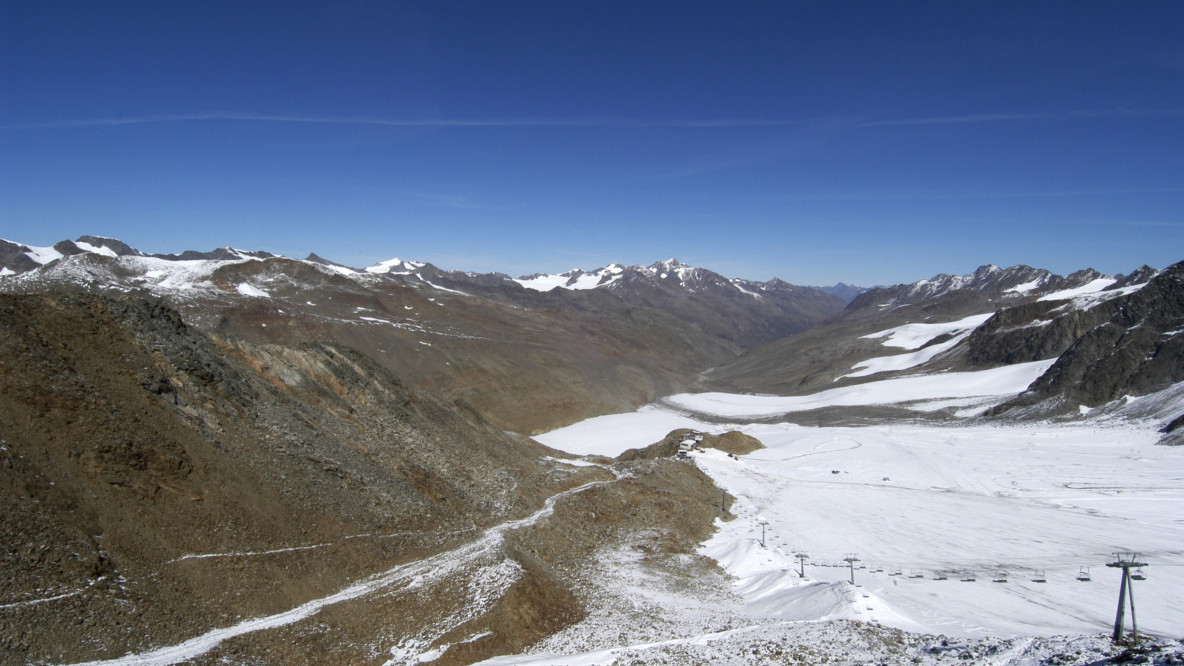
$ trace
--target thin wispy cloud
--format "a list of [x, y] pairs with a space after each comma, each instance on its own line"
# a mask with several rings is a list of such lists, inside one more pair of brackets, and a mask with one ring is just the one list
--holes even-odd
[[357, 116], [326, 116], [240, 113], [236, 112], [208, 112], [191, 114], [169, 114], [48, 121], [5, 125], [3, 129], [43, 129], [68, 128], [224, 121], [271, 123], [422, 128], [500, 128], [529, 127], [678, 128], [775, 127], [802, 123], [798, 120], [733, 118], [719, 119], [651, 119], [587, 116], [561, 117], [473, 118], [466, 119], [430, 118], [392, 118]]
[[771, 198], [774, 200], [798, 202], [897, 201], [964, 200], [1013, 199], [1068, 198], [1096, 196], [1166, 194], [1184, 192], [1184, 187], [1162, 187], [1160, 188], [1121, 188], [1075, 189], [974, 191], [939, 190], [861, 191], [854, 192], [790, 193]]
[[945, 125], [1020, 122], [1029, 121], [1064, 120], [1106, 118], [1156, 118], [1184, 117], [1184, 109], [1110, 109], [1104, 110], [1084, 111], [1080, 110], [1061, 113], [1015, 113], [971, 114], [955, 116], [941, 116], [872, 120], [859, 123], [855, 126], [864, 128], [877, 127]]
[[820, 129], [863, 128], [906, 126], [929, 126], [1107, 118], [1184, 118], [1184, 109], [1106, 109], [1102, 110], [1079, 110], [1060, 113], [995, 113], [875, 119], [860, 119], [849, 116], [821, 118], [783, 118], [653, 119], [606, 116], [469, 118], [411, 118], [360, 116], [329, 116], [290, 114], [261, 114], [223, 111], [183, 114], [165, 114], [43, 121], [0, 125], [3, 130], [58, 129], [227, 121], [234, 122], [411, 128], [516, 128], [549, 127], [642, 129], [647, 128], [686, 128], [690, 129], [799, 127]]

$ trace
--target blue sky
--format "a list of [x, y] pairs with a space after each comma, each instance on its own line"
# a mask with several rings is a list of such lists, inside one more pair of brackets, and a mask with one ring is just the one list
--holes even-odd
[[905, 282], [985, 264], [1030, 264], [1062, 273], [1089, 266], [1111, 273], [1184, 260], [1184, 2], [442, 2], [0, 2], [0, 237], [43, 246], [84, 234], [111, 235], [151, 253], [231, 245], [301, 257], [311, 252], [358, 267], [396, 256], [459, 269], [520, 274], [676, 258], [734, 276], [808, 284]]

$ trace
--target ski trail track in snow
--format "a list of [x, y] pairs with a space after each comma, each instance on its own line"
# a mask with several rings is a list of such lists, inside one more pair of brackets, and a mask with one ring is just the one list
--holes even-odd
[[[403, 531], [383, 534], [373, 533], [354, 534], [345, 536], [336, 541], [298, 546], [294, 546], [258, 551], [245, 551], [187, 554], [166, 562], [167, 565], [183, 561], [205, 559], [254, 557], [318, 549], [338, 545], [341, 541], [366, 538], [377, 539], [388, 539], [406, 536], [415, 536], [424, 534], [420, 532]], [[475, 531], [478, 528], [466, 528], [468, 529], [433, 533], [433, 536], [451, 536]]]
[[532, 525], [551, 515], [558, 500], [613, 481], [595, 481], [555, 494], [546, 500], [543, 507], [527, 517], [502, 523], [489, 528], [477, 539], [458, 548], [397, 566], [346, 587], [331, 595], [310, 601], [287, 611], [267, 616], [249, 619], [229, 627], [214, 629], [184, 642], [141, 653], [135, 653], [112, 659], [82, 662], [74, 666], [164, 666], [193, 659], [208, 652], [227, 640], [250, 633], [283, 627], [313, 616], [326, 607], [360, 598], [398, 583], [406, 582], [405, 589], [413, 589], [440, 579], [459, 570], [469, 563], [500, 546], [506, 533]]

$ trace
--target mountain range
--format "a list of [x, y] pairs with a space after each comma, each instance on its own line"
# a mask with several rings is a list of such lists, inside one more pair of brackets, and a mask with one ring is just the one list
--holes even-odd
[[115, 658], [206, 637], [209, 663], [374, 662], [453, 646], [425, 661], [461, 663], [520, 651], [580, 621], [597, 602], [594, 573], [608, 552], [640, 552], [650, 570], [723, 590], [728, 584], [716, 565], [695, 551], [731, 500], [700, 469], [669, 456], [683, 440], [714, 445], [684, 430], [649, 454], [578, 459], [541, 445], [530, 436], [592, 417], [637, 409], [673, 393], [706, 390], [793, 396], [903, 377], [1026, 366], [1039, 377], [1018, 395], [915, 409], [906, 402], [872, 408], [819, 408], [776, 417], [801, 423], [1076, 421], [1110, 414], [1160, 429], [1165, 445], [1184, 441], [1184, 263], [1110, 276], [1087, 269], [1062, 276], [1028, 266], [996, 267], [855, 292], [733, 279], [675, 261], [524, 277], [442, 270], [427, 263], [394, 259], [358, 270], [312, 255], [302, 260], [231, 248], [150, 256], [114, 239], [86, 236], [45, 248], [0, 240], [0, 524], [6, 580], [0, 583], [0, 652], [26, 664]]
[[514, 279], [504, 275], [441, 270], [427, 263], [392, 259], [358, 271], [312, 255], [303, 261], [228, 248], [171, 255], [144, 255], [121, 241], [87, 236], [45, 249], [0, 242], [0, 258], [7, 272], [5, 291], [83, 290], [98, 293], [142, 293], [164, 301], [200, 329], [259, 342], [291, 344], [329, 339], [357, 348], [413, 386], [468, 403], [502, 426], [525, 432], [542, 431], [598, 414], [634, 408], [667, 393], [690, 388], [699, 372], [730, 359], [746, 349], [814, 326], [845, 307], [841, 298], [774, 279], [764, 283], [733, 279], [671, 260], [644, 267], [611, 266], [596, 272]]

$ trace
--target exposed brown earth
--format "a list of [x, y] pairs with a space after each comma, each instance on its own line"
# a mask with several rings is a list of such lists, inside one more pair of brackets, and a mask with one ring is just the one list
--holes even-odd
[[[570, 571], [624, 534], [657, 530], [657, 550], [687, 550], [707, 533], [718, 510], [716, 489], [695, 467], [670, 460], [620, 467], [570, 466], [551, 458], [558, 453], [490, 425], [477, 416], [410, 391], [368, 357], [331, 344], [275, 346], [211, 338], [186, 326], [174, 310], [139, 299], [43, 294], [0, 297], [0, 518], [5, 576], [0, 585], [0, 650], [12, 664], [110, 658], [190, 639], [206, 631], [286, 611], [386, 571], [391, 583], [282, 627], [229, 639], [197, 661], [249, 663], [383, 663], [398, 645], [456, 644], [439, 663], [462, 663], [524, 647], [583, 616]], [[597, 484], [556, 500], [554, 513], [487, 543], [496, 525], [537, 512], [547, 498], [590, 482]]]
[[738, 431], [730, 431], [717, 435], [697, 431], [692, 429], [681, 428], [672, 431], [659, 442], [643, 448], [626, 450], [618, 456], [617, 460], [629, 462], [674, 457], [680, 450], [680, 446], [685, 442], [693, 442], [693, 447], [702, 448], [715, 448], [734, 455], [744, 455], [765, 447], [758, 439]]

